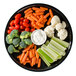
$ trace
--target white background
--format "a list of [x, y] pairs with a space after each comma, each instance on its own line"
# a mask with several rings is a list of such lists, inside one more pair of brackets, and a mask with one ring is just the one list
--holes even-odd
[[[0, 0], [0, 76], [42, 76], [40, 75], [45, 76], [68, 76], [66, 75], [71, 76], [76, 76], [76, 46], [75, 48], [76, 44], [76, 22], [75, 24], [76, 20], [76, 4], [75, 0]], [[12, 61], [12, 60], [9, 56], [5, 48], [4, 41], [4, 33], [6, 25], [9, 19], [14, 12], [20, 8], [26, 5], [30, 4], [33, 3], [44, 3], [49, 4], [57, 8], [65, 14], [65, 15], [68, 19], [72, 27], [73, 33], [73, 45], [70, 53], [63, 63], [59, 65], [59, 66], [51, 70], [43, 72], [32, 72], [24, 69], [20, 67]]]

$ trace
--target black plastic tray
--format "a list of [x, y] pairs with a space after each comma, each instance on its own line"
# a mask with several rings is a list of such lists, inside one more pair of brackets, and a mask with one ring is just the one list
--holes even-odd
[[9, 55], [15, 63], [24, 68], [25, 69], [29, 69], [27, 70], [39, 72], [49, 70], [54, 68], [63, 62], [69, 53], [72, 46], [73, 36], [72, 30], [71, 26], [69, 22], [65, 16], [64, 14], [54, 7], [50, 5], [39, 3], [34, 3], [36, 4], [31, 4], [23, 7], [14, 13], [10, 19], [9, 20], [6, 26], [4, 37], [5, 46], [7, 51], [8, 52], [7, 48], [8, 48], [8, 45], [5, 40], [7, 34], [6, 31], [9, 25], [9, 23], [13, 18], [14, 20], [14, 16], [18, 13], [20, 13], [24, 16], [23, 12], [25, 12], [23, 11], [29, 8], [34, 6], [37, 7], [43, 6], [44, 7], [51, 8], [54, 14], [54, 15], [58, 15], [60, 17], [61, 21], [65, 21], [67, 25], [66, 30], [67, 28], [68, 34], [68, 36], [65, 41], [69, 42], [70, 44], [70, 45], [66, 51], [66, 55], [64, 56], [59, 60], [58, 60], [52, 64], [51, 65], [50, 67], [47, 67], [45, 63], [42, 61], [41, 66], [40, 68], [37, 68], [37, 66], [32, 67], [31, 68], [29, 64], [25, 65], [25, 66], [21, 64], [20, 63], [18, 59], [17, 58], [16, 59], [17, 55], [20, 55], [16, 53], [10, 54], [8, 53]]

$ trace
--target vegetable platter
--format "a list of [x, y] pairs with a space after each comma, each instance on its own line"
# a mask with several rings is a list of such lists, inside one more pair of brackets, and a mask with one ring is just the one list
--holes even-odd
[[70, 51], [72, 44], [73, 39], [73, 35], [71, 26], [69, 22], [63, 13], [61, 12], [57, 9], [50, 5], [46, 4], [38, 3], [34, 3], [36, 4], [31, 4], [23, 7], [14, 13], [10, 19], [9, 20], [6, 27], [4, 36], [5, 46], [7, 50], [8, 53], [14, 62], [23, 68], [32, 71], [40, 72], [42, 71], [46, 71], [54, 68], [63, 62], [68, 55]]

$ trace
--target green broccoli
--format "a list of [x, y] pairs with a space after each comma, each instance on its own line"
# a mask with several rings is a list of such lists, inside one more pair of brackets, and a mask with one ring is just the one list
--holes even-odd
[[25, 44], [30, 45], [32, 44], [32, 41], [29, 39], [24, 39]]
[[23, 31], [20, 36], [21, 40], [22, 39], [30, 37], [30, 33], [26, 31]]
[[19, 49], [26, 48], [27, 45], [22, 41], [20, 43]]
[[16, 38], [14, 39], [13, 40], [13, 45], [16, 47], [18, 47], [20, 42], [20, 38]]
[[8, 51], [11, 55], [13, 52], [19, 52], [19, 50], [16, 50], [13, 45], [11, 45], [8, 47]]
[[6, 41], [9, 45], [10, 44], [12, 43], [12, 39], [10, 35], [7, 35], [6, 37]]
[[15, 30], [11, 31], [10, 35], [12, 38], [17, 37], [19, 37], [18, 32], [18, 30]]

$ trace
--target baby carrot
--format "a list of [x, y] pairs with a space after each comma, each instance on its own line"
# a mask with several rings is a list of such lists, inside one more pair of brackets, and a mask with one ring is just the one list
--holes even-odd
[[43, 12], [36, 12], [36, 16], [39, 15], [43, 15], [45, 13]]
[[26, 14], [25, 17], [28, 17], [32, 15], [32, 13], [28, 14]]
[[39, 22], [41, 22], [42, 21], [44, 16], [42, 14], [40, 18], [38, 21]]
[[48, 13], [43, 17], [46, 18], [51, 14]]
[[44, 27], [44, 25], [38, 22], [36, 23], [40, 28], [43, 27]]
[[23, 51], [24, 53], [28, 51], [33, 45], [32, 43], [31, 45], [27, 46]]
[[38, 20], [35, 16], [31, 15], [32, 16], [30, 17], [36, 21], [38, 21]]
[[32, 9], [30, 8], [26, 10], [23, 12], [26, 13]]
[[37, 19], [40, 19], [40, 16], [38, 14]]
[[39, 55], [37, 51], [36, 52], [36, 58], [39, 59]]
[[21, 56], [22, 55], [20, 55], [16, 57], [18, 58], [19, 60]]
[[36, 57], [33, 57], [32, 60], [32, 65], [35, 65], [36, 61]]
[[29, 52], [27, 51], [22, 60], [22, 63], [24, 63], [27, 58]]
[[48, 8], [42, 7], [39, 8], [41, 9], [48, 10]]
[[39, 69], [41, 65], [41, 59], [39, 59], [38, 64], [37, 68], [38, 67]]
[[30, 21], [34, 21], [34, 20], [31, 16], [26, 18], [30, 20]]
[[51, 16], [47, 22], [47, 25], [49, 25], [51, 21]]
[[51, 18], [53, 17], [53, 13], [51, 9], [49, 9], [49, 11]]
[[38, 12], [44, 12], [46, 10], [42, 9], [39, 9], [34, 12], [38, 13], [36, 12], [40, 13]]
[[24, 15], [27, 15], [33, 12], [31, 9], [30, 11], [29, 11]]
[[37, 46], [35, 44], [34, 49], [36, 51]]
[[32, 58], [34, 56], [32, 51], [30, 49], [29, 53], [29, 57]]
[[40, 8], [35, 7], [32, 7], [33, 10], [38, 10]]
[[23, 53], [22, 53], [20, 58], [20, 62], [22, 62], [22, 60], [25, 54]]

